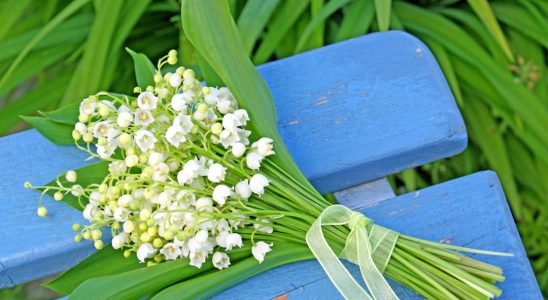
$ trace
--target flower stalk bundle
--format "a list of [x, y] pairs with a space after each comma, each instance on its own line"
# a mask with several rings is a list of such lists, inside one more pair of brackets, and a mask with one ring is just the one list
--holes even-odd
[[[268, 90], [243, 53], [227, 7], [208, 1], [183, 1], [183, 25], [188, 36], [216, 73], [228, 87], [202, 85], [192, 70], [174, 66], [177, 62], [177, 53], [173, 50], [152, 69], [147, 58], [133, 56], [138, 67], [137, 78], [151, 77], [135, 89], [136, 97], [104, 92], [89, 96], [80, 103], [78, 118], [71, 133], [77, 147], [100, 160], [100, 170], [90, 178], [89, 169], [70, 171], [46, 186], [25, 185], [81, 209], [88, 225], [74, 224], [75, 241], [90, 240], [101, 251], [87, 260], [97, 262], [96, 266], [85, 261], [52, 283], [52, 288], [71, 294], [71, 298], [115, 298], [132, 299], [148, 295], [154, 299], [205, 298], [256, 274], [277, 266], [316, 257], [342, 296], [348, 299], [399, 299], [383, 276], [389, 277], [430, 299], [485, 299], [499, 296], [502, 292], [495, 283], [505, 280], [501, 269], [466, 256], [460, 252], [502, 255], [506, 254], [464, 248], [416, 239], [376, 225], [369, 219], [320, 195], [301, 173], [293, 162], [276, 129], [275, 111]], [[338, 258], [358, 264], [368, 292], [349, 274]], [[118, 269], [106, 271], [99, 270], [107, 260], [116, 262]], [[208, 23], [216, 27], [221, 40], [214, 41], [208, 31]], [[37, 214], [47, 217], [47, 209], [40, 202]]]

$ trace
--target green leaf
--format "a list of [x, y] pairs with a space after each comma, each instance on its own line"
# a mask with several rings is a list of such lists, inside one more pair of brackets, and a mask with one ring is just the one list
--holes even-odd
[[153, 86], [154, 84], [154, 74], [156, 69], [152, 63], [146, 55], [141, 53], [138, 53], [126, 47], [126, 51], [130, 54], [133, 60], [136, 79], [137, 85], [143, 89], [150, 85]]
[[505, 37], [487, 0], [468, 0], [469, 4], [488, 30], [498, 43], [510, 61], [514, 61], [514, 57], [512, 52]]
[[139, 269], [143, 269], [145, 265], [139, 263], [135, 255], [133, 254], [127, 258], [123, 257], [122, 251], [114, 249], [109, 245], [93, 254], [69, 270], [63, 273], [56, 278], [44, 285], [45, 286], [62, 294], [66, 295], [71, 293], [81, 284], [87, 280], [93, 278], [126, 272]]
[[152, 300], [185, 299], [205, 299], [211, 297], [228, 288], [246, 279], [270, 269], [293, 262], [315, 258], [306, 245], [288, 243], [286, 242], [277, 242], [270, 253], [265, 256], [265, 260], [259, 264], [256, 259], [252, 257], [244, 259], [232, 265], [228, 268], [220, 271], [205, 274], [182, 282], [174, 285], [163, 290], [154, 296]]
[[389, 29], [390, 23], [391, 7], [392, 1], [390, 0], [375, 0], [375, 4], [376, 16], [379, 29], [379, 31], [386, 31]]
[[[60, 176], [46, 185], [51, 186], [57, 186], [57, 181], [61, 182], [65, 187], [69, 187], [75, 184], [80, 184], [83, 188], [91, 184], [100, 184], [108, 174], [109, 161], [99, 161], [80, 168], [75, 170], [77, 174], [77, 179], [76, 183], [70, 183], [66, 181], [64, 174], [60, 175]], [[69, 192], [63, 197], [63, 203], [64, 203], [78, 210], [82, 211], [84, 207], [88, 202], [88, 199], [83, 198], [79, 200]], [[48, 195], [53, 196], [54, 190], [48, 191]]]
[[3, 107], [0, 110], [0, 131], [0, 135], [6, 135], [17, 123], [21, 122], [20, 115], [35, 114], [38, 110], [49, 109], [59, 101], [63, 93], [63, 89], [69, 77], [69, 73], [64, 73], [59, 76], [52, 79], [51, 81], [43, 83], [34, 89], [29, 91], [19, 98]]
[[22, 119], [38, 130], [41, 134], [52, 142], [56, 144], [74, 144], [74, 141], [72, 137], [72, 132], [75, 127], [69, 125], [55, 122], [44, 117], [21, 116]]
[[247, 54], [251, 55], [254, 46], [256, 42], [266, 25], [274, 11], [277, 7], [280, 1], [278, 0], [250, 0], [247, 1], [238, 18], [237, 24], [243, 44]]
[[527, 10], [512, 2], [492, 2], [491, 6], [497, 18], [503, 23], [517, 30], [530, 37], [548, 49], [548, 28], [542, 27], [542, 23], [537, 22], [534, 16], [531, 15]]
[[373, 0], [355, 0], [349, 8], [344, 14], [344, 16], [340, 28], [336, 31], [335, 42], [341, 41], [362, 35], [366, 33], [374, 17], [375, 8]]
[[26, 46], [19, 54], [15, 59], [6, 72], [5, 72], [0, 80], [0, 88], [2, 88], [5, 83], [12, 73], [24, 59], [27, 55], [33, 48], [39, 42], [51, 31], [56, 27], [62, 22], [73, 14], [80, 9], [90, 1], [88, 0], [75, 0], [68, 5], [58, 14], [45, 26], [41, 30]]
[[42, 114], [47, 117], [51, 120], [56, 122], [74, 126], [74, 124], [78, 122], [79, 110], [80, 103], [76, 102], [77, 103], [72, 103], [64, 106], [53, 111]]
[[27, 8], [32, 2], [31, 0], [7, 0], [0, 4], [0, 41], [7, 34], [9, 30], [23, 14]]
[[319, 11], [317, 15], [313, 17], [302, 34], [300, 36], [294, 53], [298, 53], [302, 51], [306, 43], [310, 37], [313, 32], [330, 16], [335, 12], [350, 2], [352, 0], [331, 0]]
[[123, 1], [98, 0], [94, 2], [96, 10], [96, 15], [88, 38], [86, 42], [83, 55], [68, 85], [63, 98], [62, 103], [66, 103], [80, 101], [82, 98], [99, 90], [105, 89], [103, 77], [108, 69], [108, 63], [110, 54], [109, 50], [113, 42], [118, 22], [122, 15]]
[[457, 77], [454, 70], [449, 56], [445, 49], [438, 43], [428, 38], [423, 40], [428, 44], [430, 49], [434, 54], [444, 73], [458, 104], [462, 106], [464, 104], [462, 94]]
[[278, 10], [273, 17], [268, 27], [268, 31], [262, 41], [253, 59], [253, 62], [258, 65], [268, 61], [288, 31], [290, 31], [306, 8], [310, 0], [302, 0], [298, 1], [285, 1], [282, 6], [278, 7]]
[[488, 109], [482, 102], [475, 98], [471, 94], [467, 94], [468, 103], [463, 108], [465, 120], [468, 125], [469, 133], [475, 144], [479, 145], [488, 160], [490, 167], [496, 171], [500, 178], [509, 202], [516, 219], [521, 219], [522, 215], [522, 208], [513, 173], [508, 154], [506, 150], [506, 146], [501, 134], [497, 130], [497, 125], [490, 114]]
[[[126, 300], [138, 299], [177, 282], [199, 274], [199, 279], [203, 272], [214, 269], [210, 259], [200, 268], [190, 266], [188, 258], [184, 258], [162, 263], [150, 267], [135, 269], [125, 272], [100, 277], [96, 276], [87, 280], [77, 287], [71, 294], [69, 299], [97, 299], [95, 300], [108, 299]], [[234, 250], [228, 253], [233, 262], [250, 256], [250, 247], [243, 247]], [[136, 257], [130, 258], [130, 260], [136, 262]], [[212, 271], [212, 274], [218, 274], [218, 271]], [[178, 298], [185, 294], [181, 294]]]
[[247, 110], [252, 119], [249, 124], [253, 137], [271, 137], [275, 142], [277, 154], [273, 159], [276, 163], [305, 184], [310, 185], [294, 162], [277, 129], [277, 118], [272, 96], [267, 86], [247, 56], [236, 27], [231, 17], [228, 5], [224, 2], [208, 0], [204, 1], [190, 1], [184, 0], [182, 4], [182, 20], [184, 29], [188, 38], [198, 51], [229, 88], [241, 106]]

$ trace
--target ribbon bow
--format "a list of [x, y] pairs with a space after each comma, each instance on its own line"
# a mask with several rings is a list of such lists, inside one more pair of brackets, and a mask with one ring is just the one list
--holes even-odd
[[[333, 205], [326, 208], [307, 232], [306, 239], [308, 246], [323, 268], [332, 282], [345, 299], [380, 299], [384, 300], [399, 299], [388, 284], [382, 274], [391, 256], [398, 237], [398, 233], [375, 224], [360, 213], [353, 211], [342, 205]], [[346, 225], [347, 223], [351, 230], [347, 237], [345, 246], [341, 254], [337, 256], [326, 241], [322, 231], [322, 226], [339, 225]], [[337, 257], [343, 258], [359, 266], [363, 278], [371, 296], [361, 287]]]

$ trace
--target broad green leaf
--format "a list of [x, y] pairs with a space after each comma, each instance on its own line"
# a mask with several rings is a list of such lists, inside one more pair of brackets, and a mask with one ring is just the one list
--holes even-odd
[[522, 209], [519, 196], [512, 169], [509, 159], [506, 146], [501, 134], [497, 130], [497, 126], [487, 107], [481, 102], [470, 94], [467, 94], [467, 104], [463, 108], [465, 121], [468, 125], [468, 129], [471, 139], [481, 148], [487, 159], [491, 167], [496, 171], [500, 178], [511, 207], [516, 219], [521, 219], [522, 215]]
[[19, 64], [18, 68], [12, 72], [10, 77], [6, 79], [0, 89], [0, 95], [4, 95], [6, 94], [15, 88], [20, 84], [31, 77], [38, 74], [46, 68], [51, 66], [66, 58], [74, 49], [74, 45], [59, 45], [52, 48], [49, 48], [42, 51], [36, 51], [27, 56], [23, 62]]
[[366, 33], [374, 17], [375, 13], [375, 8], [373, 0], [355, 0], [344, 14], [344, 16], [340, 27], [337, 31], [335, 38], [335, 42], [337, 42], [359, 36]]
[[[159, 264], [149, 267], [130, 270], [126, 272], [91, 278], [87, 280], [77, 287], [71, 294], [69, 299], [97, 299], [95, 300], [108, 299], [126, 300], [138, 299], [180, 281], [191, 277], [197, 275], [201, 277], [201, 273], [214, 269], [210, 259], [200, 268], [190, 266], [188, 258], [184, 258]], [[233, 250], [229, 253], [232, 263], [239, 260], [250, 256], [250, 247], [245, 247]], [[131, 256], [130, 260], [136, 262], [136, 258]], [[211, 274], [216, 274], [219, 272], [213, 270]], [[184, 294], [180, 294], [178, 298], [184, 297]], [[117, 253], [120, 255], [121, 251]]]
[[[100, 184], [108, 174], [108, 169], [109, 161], [99, 161], [80, 168], [75, 170], [78, 175], [76, 183], [71, 183], [67, 182], [63, 174], [46, 185], [51, 186], [57, 186], [57, 180], [66, 187], [69, 187], [75, 184], [79, 184], [83, 187], [87, 186], [91, 184]], [[67, 193], [62, 201], [66, 204], [78, 210], [82, 211], [84, 207], [88, 202], [88, 199], [81, 198], [79, 202], [77, 197], [73, 196], [71, 193]], [[52, 197], [55, 191], [51, 190], [47, 193]]]
[[[104, 86], [106, 87], [110, 86], [113, 80], [118, 80], [120, 77], [120, 68], [116, 67], [123, 52], [124, 43], [130, 34], [135, 25], [143, 15], [152, 0], [142, 0], [138, 1], [124, 1], [124, 5], [121, 9], [123, 12], [123, 17], [119, 18], [113, 34], [112, 41], [109, 46], [105, 67], [103, 74], [96, 74], [95, 76], [100, 77], [100, 86]], [[123, 70], [127, 70], [127, 68], [123, 68]]]
[[75, 127], [69, 125], [55, 122], [44, 117], [22, 116], [21, 118], [35, 128], [45, 137], [55, 144], [74, 144], [74, 140], [72, 138], [72, 132]]
[[[93, 19], [93, 15], [90, 13], [81, 13], [62, 22], [46, 36], [48, 38], [43, 39], [34, 46], [31, 52], [45, 49], [63, 44], [65, 45], [69, 44], [80, 43], [84, 40], [89, 31]], [[7, 59], [13, 60], [14, 57], [18, 55], [40, 30], [40, 28], [36, 28], [4, 40], [0, 44], [0, 61]]]
[[64, 295], [70, 294], [81, 284], [87, 280], [93, 278], [126, 272], [144, 268], [145, 264], [140, 264], [134, 254], [127, 258], [123, 257], [122, 251], [114, 249], [109, 245], [93, 254], [69, 270], [63, 273], [56, 278], [44, 285], [45, 286]]
[[268, 30], [253, 58], [253, 62], [258, 65], [268, 61], [288, 31], [290, 31], [308, 5], [310, 0], [301, 0], [299, 1], [284, 1], [282, 6], [278, 6], [277, 11], [269, 23]]
[[70, 74], [64, 73], [50, 81], [43, 83], [34, 89], [30, 90], [21, 97], [1, 108], [0, 113], [0, 135], [6, 135], [17, 123], [21, 122], [20, 115], [30, 115], [35, 113], [40, 110], [49, 109], [56, 105], [62, 96], [63, 91]]
[[391, 0], [375, 0], [375, 6], [377, 22], [379, 29], [379, 31], [386, 31], [389, 29], [390, 23], [391, 8], [392, 2]]
[[182, 22], [187, 37], [235, 96], [240, 106], [246, 109], [251, 117], [249, 125], [254, 138], [266, 136], [274, 139], [277, 154], [273, 159], [280, 166], [297, 179], [307, 186], [311, 186], [294, 162], [277, 129], [277, 118], [272, 96], [267, 86], [247, 56], [235, 24], [230, 15], [227, 3], [210, 0], [202, 1], [190, 1], [184, 0], [182, 4]]
[[40, 42], [45, 36], [62, 22], [73, 14], [80, 9], [90, 1], [88, 0], [75, 0], [68, 5], [50, 21], [49, 21], [47, 25], [43, 27], [41, 31], [37, 34], [34, 37], [19, 54], [15, 59], [8, 69], [3, 75], [0, 80], [0, 88], [2, 88], [5, 83], [10, 76], [12, 72], [14, 72], [19, 65], [36, 44]]
[[274, 11], [281, 0], [250, 0], [247, 1], [238, 18], [237, 24], [243, 44], [247, 54], [251, 55], [254, 46]]
[[545, 178], [538, 172], [537, 167], [530, 152], [520, 140], [513, 135], [506, 135], [505, 138], [508, 148], [508, 152], [512, 155], [509, 156], [512, 167], [515, 173], [515, 177], [518, 182], [532, 191], [540, 198], [545, 197]]
[[441, 8], [436, 10], [443, 14], [460, 22], [465, 26], [469, 27], [471, 33], [477, 34], [479, 36], [475, 39], [480, 43], [485, 43], [485, 44], [491, 53], [492, 57], [500, 64], [509, 64], [510, 61], [503, 50], [492, 35], [489, 32], [477, 17], [470, 12], [465, 11], [460, 9], [448, 8]]
[[428, 44], [431, 51], [432, 51], [441, 67], [456, 99], [458, 104], [462, 106], [464, 104], [461, 90], [460, 89], [459, 82], [456, 75], [452, 65], [451, 60], [448, 54], [444, 48], [439, 44], [433, 40], [427, 38], [423, 40]]
[[114, 37], [119, 20], [122, 16], [123, 1], [98, 0], [94, 1], [96, 14], [89, 36], [86, 42], [83, 55], [65, 92], [62, 102], [63, 104], [80, 100], [84, 97], [99, 90], [104, 89], [102, 76], [106, 76], [105, 73], [108, 68], [107, 63], [109, 59], [110, 52], [109, 51], [111, 43], [113, 43]]
[[352, 0], [332, 0], [327, 3], [318, 13], [317, 15], [313, 17], [302, 34], [300, 35], [295, 52], [297, 53], [302, 52], [303, 48], [313, 32], [330, 16], [335, 12], [350, 2]]
[[32, 2], [31, 0], [6, 0], [0, 4], [0, 40], [2, 40], [8, 32], [9, 30], [23, 14], [27, 8]]
[[530, 37], [548, 49], [548, 28], [542, 27], [542, 23], [538, 23], [532, 15], [526, 10], [515, 3], [511, 2], [492, 2], [491, 6], [497, 18], [503, 23], [517, 30]]
[[488, 30], [498, 43], [503, 50], [510, 61], [514, 61], [514, 57], [512, 52], [505, 37], [487, 0], [468, 0], [468, 4], [469, 4]]
[[[410, 4], [402, 2], [396, 2], [394, 8], [406, 27], [422, 35], [428, 36], [436, 40], [455, 55], [477, 68], [501, 94], [507, 103], [520, 117], [523, 122], [528, 125], [536, 138], [540, 140], [542, 144], [548, 147], [548, 135], [545, 134], [545, 120], [548, 119], [548, 109], [538, 101], [532, 92], [522, 85], [516, 84], [514, 78], [510, 75], [505, 66], [501, 66], [488, 56], [484, 49], [477, 45], [471, 37], [450, 21], [434, 13]], [[452, 37], [450, 40], [446, 37]]]
[[156, 69], [155, 67], [145, 54], [138, 53], [126, 47], [126, 51], [130, 54], [133, 60], [136, 79], [137, 85], [143, 89], [150, 85], [153, 86], [154, 84], [154, 74]]
[[64, 106], [53, 111], [42, 114], [47, 117], [51, 120], [56, 122], [74, 126], [74, 124], [78, 122], [79, 108], [80, 103], [76, 102]]
[[231, 265], [229, 268], [219, 271], [205, 274], [182, 282], [171, 286], [161, 291], [152, 298], [154, 300], [187, 299], [205, 299], [211, 297], [228, 288], [246, 279], [278, 266], [298, 261], [310, 259], [314, 257], [306, 245], [287, 243], [289, 242], [278, 242], [274, 244], [272, 251], [265, 256], [265, 260], [259, 264], [255, 258], [251, 257]]

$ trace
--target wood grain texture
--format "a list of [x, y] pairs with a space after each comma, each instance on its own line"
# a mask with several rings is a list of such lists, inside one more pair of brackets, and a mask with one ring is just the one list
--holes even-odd
[[[523, 247], [497, 176], [494, 172], [485, 171], [377, 203], [378, 204], [360, 210], [379, 224], [406, 234], [430, 240], [451, 243], [457, 245], [489, 250], [512, 252], [515, 257], [500, 257], [477, 255], [479, 259], [503, 267], [507, 280], [499, 285], [504, 291], [500, 299], [543, 299]], [[223, 292], [212, 299], [270, 299], [288, 292], [288, 299], [342, 299], [321, 268], [317, 261], [305, 261], [284, 266], [265, 272]], [[410, 290], [394, 282], [390, 283], [401, 299], [422, 299]], [[354, 275], [359, 277], [359, 271], [356, 266], [347, 264]]]
[[[465, 148], [467, 136], [462, 119], [440, 70], [432, 55], [422, 43], [410, 35], [400, 32], [390, 32], [369, 35], [302, 54], [258, 67], [276, 99], [280, 129], [290, 151], [305, 174], [321, 192], [336, 191], [414, 166], [458, 153]], [[37, 193], [23, 189], [22, 183], [27, 179], [36, 184], [46, 184], [60, 172], [84, 165], [85, 155], [74, 148], [53, 145], [32, 130], [0, 139], [0, 167], [4, 170], [0, 175], [0, 225], [2, 242], [0, 246], [0, 287], [6, 287], [67, 269], [94, 251], [90, 243], [74, 244], [70, 224], [84, 221], [77, 212], [47, 197], [45, 202], [51, 216], [40, 220], [35, 214]]]

